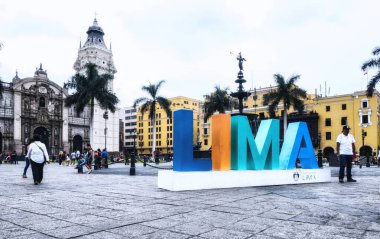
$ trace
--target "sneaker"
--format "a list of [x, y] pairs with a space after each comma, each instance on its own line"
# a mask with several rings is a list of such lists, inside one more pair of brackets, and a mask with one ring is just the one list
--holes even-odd
[[344, 183], [344, 180], [343, 179], [339, 179], [339, 183]]
[[34, 181], [34, 185], [38, 185], [38, 182], [36, 181]]
[[26, 178], [27, 178], [27, 176], [25, 174], [21, 177]]
[[352, 179], [348, 179], [347, 182], [357, 182], [357, 180]]

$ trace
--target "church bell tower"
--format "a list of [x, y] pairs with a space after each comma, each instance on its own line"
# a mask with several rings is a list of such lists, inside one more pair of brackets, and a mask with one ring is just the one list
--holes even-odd
[[[86, 74], [86, 63], [91, 63], [96, 64], [99, 75], [104, 74], [109, 74], [113, 76], [115, 75], [117, 71], [114, 65], [111, 44], [108, 49], [103, 38], [105, 34], [102, 28], [98, 24], [97, 18], [95, 18], [92, 25], [87, 29], [87, 38], [84, 44], [80, 42], [79, 46], [78, 55], [73, 67], [77, 73], [84, 75]], [[103, 116], [106, 110], [100, 108], [98, 102], [95, 103], [92, 135], [89, 136], [92, 138], [92, 149], [100, 149], [107, 148], [107, 151], [112, 152], [119, 151], [119, 116], [118, 109], [113, 113], [108, 111], [108, 119], [104, 119]], [[108, 82], [108, 90], [113, 91], [113, 84], [114, 78]]]

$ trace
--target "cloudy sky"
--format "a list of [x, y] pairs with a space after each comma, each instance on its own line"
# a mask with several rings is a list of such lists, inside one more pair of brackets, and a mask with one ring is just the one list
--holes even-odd
[[113, 86], [120, 100], [120, 107], [130, 106], [136, 98], [142, 96], [141, 86], [164, 79], [165, 83], [160, 94], [166, 97], [183, 96], [199, 99], [204, 95], [210, 93], [216, 85], [235, 91], [237, 86], [234, 82], [238, 69], [237, 61], [230, 52], [241, 53], [246, 60], [244, 64], [245, 89], [264, 87], [274, 85], [273, 74], [278, 73], [288, 77], [294, 74], [302, 75], [298, 84], [312, 94], [317, 89], [325, 93], [325, 81], [329, 95], [342, 94], [365, 89], [367, 78], [360, 69], [363, 62], [370, 58], [373, 48], [380, 45], [380, 36], [378, 14], [380, 7], [380, 1], [372, 0], [264, 0], [259, 1], [251, 0], [190, 0], [124, 0], [60, 1], [38, 0], [0, 0], [0, 42], [4, 45], [0, 53], [0, 77], [7, 82], [11, 81], [17, 69], [21, 78], [33, 76], [36, 67], [41, 63], [48, 72], [49, 79], [61, 85], [75, 74], [73, 64], [76, 59], [80, 40], [85, 41], [87, 28], [92, 24], [96, 13], [98, 22], [105, 32], [104, 39], [107, 45], [111, 43], [117, 72]]

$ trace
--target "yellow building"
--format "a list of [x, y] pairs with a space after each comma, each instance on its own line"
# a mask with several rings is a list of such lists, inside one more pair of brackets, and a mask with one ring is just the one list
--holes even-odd
[[[317, 122], [314, 128], [318, 131], [313, 133], [312, 138], [316, 151], [321, 148], [325, 156], [334, 153], [336, 146], [336, 139], [342, 130], [342, 126], [347, 124], [352, 128], [350, 133], [355, 137], [357, 150], [362, 155], [366, 153], [377, 154], [377, 149], [380, 144], [380, 94], [376, 90], [373, 97], [367, 97], [365, 91], [358, 91], [351, 94], [340, 95], [323, 97], [312, 94], [308, 95], [305, 101], [305, 113], [317, 115]], [[179, 96], [168, 99], [172, 102], [170, 107], [173, 112], [179, 109], [191, 109], [194, 113], [194, 133], [193, 141], [194, 145], [200, 144], [202, 150], [209, 150], [212, 144], [211, 125], [212, 125], [211, 118], [205, 122], [203, 118], [204, 113], [202, 108], [203, 102], [199, 100], [192, 99], [187, 97]], [[156, 137], [156, 147], [162, 154], [172, 153], [173, 141], [173, 122], [161, 108], [157, 108]], [[268, 106], [263, 105], [263, 95], [277, 88], [275, 87], [258, 88], [249, 92], [252, 94], [243, 102], [244, 108], [244, 113], [258, 115], [258, 119], [269, 119]], [[147, 112], [143, 116], [138, 112], [137, 130], [138, 134], [136, 146], [140, 154], [151, 154], [152, 144], [152, 128]], [[280, 104], [277, 108], [275, 113], [278, 116], [282, 115], [284, 105]], [[288, 112], [290, 121], [295, 109], [291, 107]], [[238, 113], [238, 108], [226, 113]], [[366, 133], [363, 144], [362, 135], [363, 131]]]
[[[369, 153], [377, 155], [377, 149], [380, 144], [380, 123], [379, 119], [380, 115], [380, 94], [376, 90], [372, 97], [367, 97], [365, 91], [358, 91], [351, 94], [323, 97], [312, 94], [308, 94], [305, 104], [305, 112], [309, 114], [314, 113], [318, 114], [318, 123], [317, 127], [319, 138], [319, 147], [322, 149], [325, 156], [335, 152], [336, 144], [336, 138], [341, 133], [343, 125], [347, 124], [352, 128], [350, 133], [355, 137], [357, 151], [362, 155]], [[271, 91], [276, 89], [276, 87], [267, 87], [250, 91], [251, 95], [243, 101], [244, 113], [249, 114], [257, 114], [259, 119], [269, 118], [268, 107], [263, 104], [263, 96]], [[208, 135], [203, 134], [203, 141], [205, 138], [210, 146], [201, 148], [204, 150], [208, 149], [211, 145], [211, 131]], [[283, 105], [280, 103], [275, 112], [277, 116], [282, 115], [283, 109]], [[203, 129], [211, 129], [211, 122], [203, 123]], [[291, 107], [287, 114], [295, 113], [293, 108]], [[363, 144], [362, 134], [364, 131], [366, 135]], [[238, 109], [234, 109], [231, 113], [238, 113]], [[317, 144], [315, 144], [315, 150], [319, 150]]]
[[[321, 135], [321, 141], [320, 146], [326, 156], [327, 155], [333, 153], [336, 148], [336, 138], [342, 131], [342, 126], [348, 124], [351, 128], [350, 133], [355, 137], [357, 152], [364, 156], [366, 153], [377, 154], [377, 149], [380, 144], [379, 115], [379, 92], [376, 91], [372, 97], [367, 97], [365, 91], [358, 91], [351, 94], [323, 97], [316, 97], [313, 99], [313, 103], [307, 106], [316, 111], [319, 115], [319, 127]], [[365, 136], [363, 141], [363, 132]]]
[[[167, 116], [165, 112], [161, 107], [156, 107], [156, 149], [162, 154], [172, 153], [173, 147], [173, 122], [172, 118]], [[138, 135], [136, 145], [139, 154], [151, 154], [152, 152], [153, 139], [152, 132], [152, 125], [151, 121], [148, 116], [150, 112], [146, 112], [142, 116], [139, 108], [137, 115], [137, 131]], [[199, 140], [200, 136], [201, 108], [201, 101], [183, 96], [179, 96], [167, 99], [171, 102], [170, 108], [172, 112], [181, 109], [188, 109], [193, 110], [194, 116], [193, 115], [194, 123], [193, 122], [194, 129], [194, 136], [193, 141], [195, 146]]]

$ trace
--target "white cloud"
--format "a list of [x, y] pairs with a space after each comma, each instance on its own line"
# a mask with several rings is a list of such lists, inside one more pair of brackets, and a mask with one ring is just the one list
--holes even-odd
[[17, 68], [21, 77], [30, 77], [41, 61], [51, 80], [61, 84], [75, 73], [72, 67], [77, 55], [80, 37], [84, 43], [87, 29], [91, 25], [96, 11], [99, 24], [104, 29], [107, 46], [112, 42], [115, 64], [118, 70], [113, 87], [121, 100], [120, 106], [128, 106], [142, 94], [141, 87], [149, 82], [155, 82], [166, 78], [161, 94], [168, 97], [180, 95], [201, 99], [203, 95], [212, 91], [214, 86], [229, 87], [232, 91], [236, 90], [235, 80], [238, 69], [236, 60], [229, 52], [241, 52], [246, 59], [245, 66], [246, 88], [274, 85], [273, 74], [278, 72], [287, 77], [293, 74], [302, 74], [299, 84], [310, 92], [326, 81], [332, 92], [342, 94], [364, 89], [366, 82], [360, 69], [361, 64], [371, 56], [371, 50], [377, 45], [380, 34], [377, 30], [377, 12], [380, 2], [374, 1], [281, 1], [277, 0], [263, 1], [203, 1], [176, 1], [172, 0], [148, 1], [70, 1], [60, 2], [44, 0], [28, 1], [14, 1], [8, 0], [0, 2], [0, 40], [5, 46], [0, 53], [0, 75], [3, 80], [10, 81], [13, 77]]

